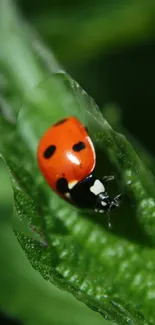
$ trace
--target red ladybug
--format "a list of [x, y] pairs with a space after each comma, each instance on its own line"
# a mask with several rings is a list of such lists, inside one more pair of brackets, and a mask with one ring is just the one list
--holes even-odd
[[108, 196], [104, 186], [105, 182], [115, 178], [112, 176], [106, 176], [101, 179], [96, 178], [94, 175], [94, 171], [96, 163], [96, 156], [94, 146], [88, 134], [87, 130], [76, 117], [70, 117], [59, 121], [53, 125], [45, 132], [40, 141], [38, 146], [37, 155], [38, 164], [43, 175], [46, 181], [53, 190], [67, 201], [80, 207], [97, 211], [102, 213], [111, 209], [111, 208], [119, 205], [119, 195], [113, 198]]

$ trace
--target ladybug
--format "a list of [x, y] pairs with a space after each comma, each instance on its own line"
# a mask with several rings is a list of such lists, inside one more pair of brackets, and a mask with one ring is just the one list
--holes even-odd
[[59, 121], [51, 126], [43, 135], [39, 143], [37, 153], [37, 158], [39, 167], [46, 181], [53, 190], [64, 199], [77, 206], [84, 209], [90, 209], [102, 213], [112, 210], [110, 209], [119, 206], [119, 198], [121, 195], [111, 198], [107, 193], [105, 187], [106, 182], [114, 179], [114, 176], [106, 176], [101, 179], [96, 178], [94, 174], [96, 159], [95, 149], [87, 130], [76, 117], [70, 117]]

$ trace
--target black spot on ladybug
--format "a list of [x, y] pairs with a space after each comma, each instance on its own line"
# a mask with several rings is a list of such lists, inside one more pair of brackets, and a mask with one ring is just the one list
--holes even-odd
[[63, 119], [54, 124], [54, 126], [56, 126], [60, 125], [64, 123], [69, 119], [66, 118], [64, 119]]
[[65, 193], [69, 191], [68, 187], [68, 183], [66, 178], [60, 178], [57, 180], [56, 187], [57, 191], [64, 194]]
[[77, 143], [73, 145], [72, 149], [74, 150], [72, 151], [78, 152], [84, 149], [85, 147], [85, 143], [80, 141], [80, 142]]
[[51, 158], [51, 157], [54, 153], [56, 149], [56, 146], [54, 145], [49, 145], [51, 146], [47, 147], [43, 154], [45, 156], [43, 157], [47, 159]]

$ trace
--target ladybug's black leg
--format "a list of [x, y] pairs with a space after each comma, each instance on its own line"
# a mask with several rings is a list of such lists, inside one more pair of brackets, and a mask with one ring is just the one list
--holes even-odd
[[112, 229], [112, 225], [111, 220], [110, 213], [108, 213], [108, 228], [111, 229]]
[[102, 179], [103, 182], [106, 182], [114, 180], [115, 176], [114, 178], [114, 175], [110, 175], [108, 176], [103, 176]]
[[122, 195], [123, 194], [120, 194], [116, 196], [110, 200], [110, 203], [108, 207], [108, 211], [109, 213], [111, 209], [119, 206], [119, 201]]

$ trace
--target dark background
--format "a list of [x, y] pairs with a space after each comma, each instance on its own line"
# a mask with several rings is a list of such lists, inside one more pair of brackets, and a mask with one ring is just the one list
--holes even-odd
[[[155, 99], [154, 85], [155, 83], [155, 37], [149, 33], [143, 38], [132, 41], [119, 44], [116, 39], [116, 45], [105, 49], [101, 42], [99, 49], [95, 50], [95, 43], [91, 53], [84, 53], [79, 55], [80, 37], [81, 30], [80, 28], [77, 42], [75, 31], [78, 32], [78, 26], [84, 22], [90, 22], [90, 39], [91, 37], [92, 29], [91, 25], [93, 20], [99, 13], [105, 17], [107, 12], [119, 10], [126, 3], [110, 1], [95, 1], [95, 3], [87, 0], [81, 1], [72, 1], [68, 0], [64, 2], [59, 0], [55, 2], [50, 0], [38, 1], [24, 0], [26, 1], [19, 1], [19, 5], [23, 13], [32, 23], [36, 27], [42, 38], [53, 50], [56, 56], [64, 67], [96, 101], [99, 105], [102, 108], [109, 103], [117, 104], [121, 109], [122, 113], [122, 122], [126, 129], [133, 135], [153, 153], [155, 152], [154, 143], [154, 127], [155, 121], [154, 117]], [[112, 32], [116, 29], [115, 23], [111, 31]], [[93, 30], [93, 40], [94, 38], [95, 30]], [[124, 26], [120, 24], [120, 29]]]
[[1, 312], [0, 313], [0, 325], [24, 325], [24, 324], [17, 320], [17, 319], [7, 315], [5, 313]]
[[[81, 85], [95, 100], [104, 111], [104, 105], [110, 103], [115, 104], [121, 108], [123, 126], [143, 144], [148, 149], [154, 154], [155, 150], [154, 145], [154, 127], [155, 121], [154, 117], [155, 99], [154, 84], [155, 86], [155, 35], [154, 30], [155, 26], [151, 26], [151, 30], [145, 31], [145, 37], [143, 37], [143, 29], [137, 39], [131, 37], [129, 43], [125, 40], [121, 42], [116, 38], [114, 45], [104, 47], [104, 40], [97, 49], [94, 40], [98, 35], [98, 29], [96, 32], [92, 26], [94, 17], [105, 20], [106, 12], [110, 15], [122, 9], [127, 1], [94, 1], [72, 1], [68, 0], [64, 3], [63, 1], [37, 0], [25, 0], [17, 2], [25, 17], [34, 25], [44, 41], [48, 46], [52, 48], [57, 58], [64, 67]], [[90, 24], [90, 39], [93, 32], [92, 42], [94, 42], [90, 52], [85, 53], [84, 49], [80, 49], [80, 38], [82, 34], [80, 26], [84, 23]], [[150, 8], [149, 12], [151, 24], [155, 15]], [[115, 31], [116, 27], [115, 22], [111, 28], [111, 34]], [[141, 18], [141, 11], [138, 17], [135, 17], [137, 20]], [[149, 6], [151, 2], [149, 0], [145, 3]], [[120, 20], [120, 28], [124, 28]], [[147, 17], [148, 21], [149, 26], [149, 17]], [[146, 14], [148, 15], [147, 9]]]

